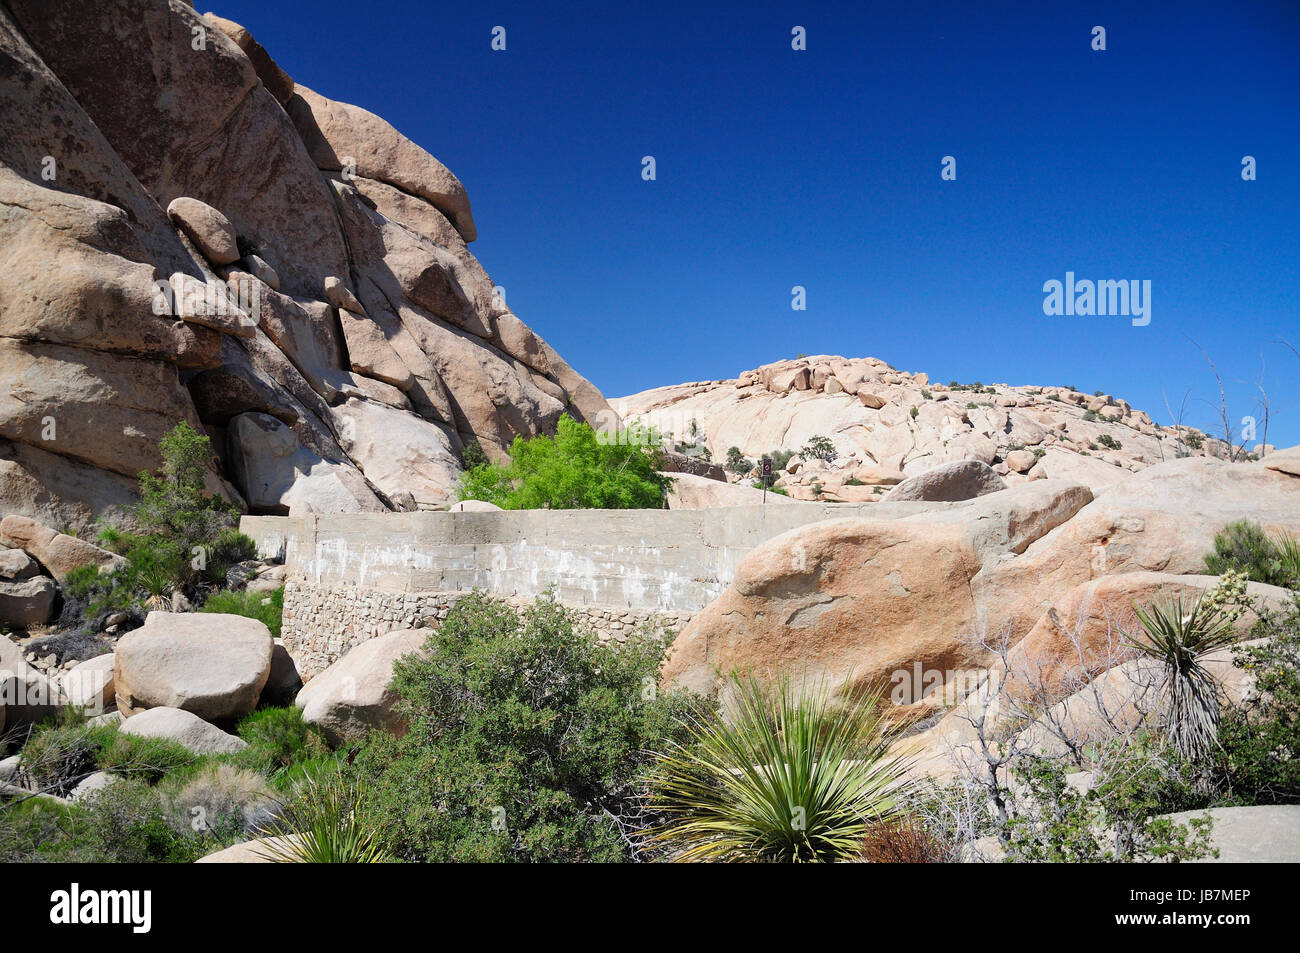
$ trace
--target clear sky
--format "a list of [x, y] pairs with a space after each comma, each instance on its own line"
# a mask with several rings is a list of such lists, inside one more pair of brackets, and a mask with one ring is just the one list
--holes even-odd
[[[481, 238], [472, 247], [517, 313], [610, 397], [688, 380], [722, 378], [797, 353], [873, 356], [940, 381], [1067, 385], [1115, 393], [1167, 424], [1183, 405], [1185, 423], [1218, 430], [1218, 390], [1198, 343], [1219, 365], [1235, 426], [1258, 409], [1260, 370], [1272, 405], [1271, 444], [1300, 444], [1300, 356], [1276, 342], [1300, 343], [1300, 0], [1072, 2], [744, 3], [727, 4], [487, 3], [223, 0], [214, 11], [246, 25], [298, 83], [377, 112], [448, 165], [467, 186]], [[1045, 281], [1078, 279], [1151, 281], [1150, 324], [1137, 328], [1127, 316], [1044, 315]], [[642, 180], [642, 156], [655, 156], [657, 179]], [[807, 311], [790, 308], [795, 285], [806, 288]], [[956, 159], [956, 180], [941, 180], [942, 157]], [[795, 25], [806, 28], [806, 51], [790, 48]], [[495, 26], [505, 27], [506, 51], [490, 48]], [[1256, 157], [1256, 181], [1241, 178], [1246, 155]], [[1106, 50], [1093, 51], [1093, 27], [1105, 27]]]

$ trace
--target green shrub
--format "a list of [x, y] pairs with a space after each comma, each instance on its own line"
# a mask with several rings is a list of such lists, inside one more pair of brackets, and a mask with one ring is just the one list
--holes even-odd
[[162, 739], [140, 737], [119, 732], [116, 727], [75, 722], [69, 713], [62, 720], [37, 727], [22, 750], [20, 768], [46, 792], [65, 797], [84, 776], [99, 770], [105, 770], [151, 783], [178, 769], [192, 764], [200, 758], [177, 743]]
[[302, 720], [302, 710], [295, 706], [282, 708], [266, 708], [248, 715], [239, 724], [235, 732], [250, 745], [233, 757], [237, 763], [268, 776], [282, 772], [294, 766], [314, 761], [328, 755], [329, 747], [319, 729]]
[[1219, 803], [1244, 805], [1263, 804], [1300, 804], [1300, 596], [1293, 596], [1293, 604], [1281, 610], [1261, 610], [1261, 617], [1252, 630], [1252, 642], [1234, 648], [1234, 664], [1252, 674], [1256, 689], [1244, 705], [1227, 709], [1219, 726], [1218, 744], [1210, 753], [1210, 780], [1206, 786], [1218, 793]]
[[220, 844], [174, 824], [158, 791], [141, 781], [120, 778], [77, 804], [60, 805], [43, 798], [0, 805], [0, 860], [81, 863], [190, 863]]
[[1102, 433], [1097, 439], [1097, 443], [1106, 448], [1112, 450], [1118, 450], [1122, 449], [1122, 443], [1109, 434]]
[[777, 449], [770, 452], [767, 456], [772, 460], [774, 473], [778, 472], [785, 469], [791, 459], [797, 454], [792, 450]]
[[100, 863], [190, 863], [219, 846], [200, 832], [178, 826], [157, 790], [142, 782], [125, 778], [114, 782], [87, 798], [85, 822], [77, 824], [75, 842], [87, 852], [88, 858]]
[[365, 815], [389, 854], [407, 861], [610, 861], [630, 858], [638, 829], [645, 827], [642, 777], [651, 751], [683, 733], [680, 714], [688, 703], [683, 696], [658, 691], [658, 668], [665, 650], [661, 638], [640, 629], [619, 647], [602, 646], [557, 603], [544, 597], [522, 612], [476, 592], [460, 601], [426, 643], [427, 656], [409, 656], [396, 664], [394, 683], [410, 728], [401, 739], [377, 732], [356, 758], [353, 768], [368, 786]]
[[1140, 764], [1128, 763], [1129, 771], [1110, 773], [1100, 786], [1083, 793], [1068, 783], [1063, 761], [1037, 757], [1024, 759], [1014, 770], [1026, 808], [1010, 818], [1006, 827], [1007, 860], [1021, 862], [1190, 861], [1218, 855], [1210, 840], [1213, 823], [1210, 815], [1191, 819], [1185, 826], [1155, 815], [1168, 805], [1161, 804], [1163, 773], [1158, 760], [1147, 758]]
[[230, 527], [238, 519], [238, 508], [205, 492], [205, 481], [211, 455], [209, 438], [182, 421], [161, 439], [159, 447], [163, 462], [158, 474], [143, 472], [139, 475], [141, 500], [134, 510], [135, 518], [146, 535], [160, 536], [176, 547], [188, 565], [198, 547], [209, 548], [216, 542], [221, 531]]
[[728, 449], [725, 463], [724, 464], [725, 469], [734, 473], [745, 473], [750, 471], [754, 467], [754, 463], [743, 455], [739, 447], [733, 446]]
[[1182, 440], [1190, 449], [1198, 451], [1202, 449], [1204, 442], [1204, 435], [1195, 431], [1183, 431], [1181, 435]]
[[472, 470], [490, 463], [488, 456], [476, 439], [471, 439], [465, 442], [462, 453], [462, 465], [465, 470]]
[[1241, 520], [1229, 524], [1215, 536], [1213, 552], [1204, 557], [1207, 570], [1211, 575], [1220, 575], [1234, 569], [1243, 572], [1253, 581], [1294, 589], [1300, 588], [1300, 546], [1294, 538], [1285, 533], [1271, 539], [1259, 523], [1248, 520]]
[[918, 407], [914, 406], [910, 408], [910, 414], [911, 418], [915, 420], [919, 414]]
[[238, 517], [238, 509], [228, 502], [205, 494], [205, 479], [210, 458], [209, 439], [182, 421], [159, 441], [163, 465], [157, 474], [142, 472], [139, 477], [140, 500], [131, 511], [140, 532], [130, 532], [114, 526], [103, 527], [99, 535], [100, 545], [125, 557], [125, 565], [109, 573], [100, 573], [92, 567], [84, 567], [69, 577], [69, 591], [84, 608], [85, 618], [95, 621], [107, 613], [127, 610], [140, 605], [170, 607], [165, 600], [174, 591], [180, 591], [192, 600], [199, 598], [203, 587], [223, 584], [229, 566], [255, 555], [255, 543], [232, 526]]
[[1100, 416], [1094, 411], [1090, 410], [1086, 410], [1083, 415], [1083, 420], [1090, 422], [1097, 422], [1101, 420]]
[[266, 625], [273, 637], [279, 638], [281, 633], [284, 590], [282, 586], [270, 592], [258, 592], [249, 590], [216, 592], [209, 597], [200, 610], [204, 612], [232, 614], [256, 619]]
[[540, 435], [529, 440], [517, 436], [510, 449], [510, 463], [505, 466], [490, 464], [471, 470], [463, 476], [458, 498], [485, 500], [506, 509], [639, 508], [660, 508], [672, 480], [656, 472], [657, 452], [652, 446], [603, 442], [589, 425], [563, 415], [559, 420], [555, 437]]

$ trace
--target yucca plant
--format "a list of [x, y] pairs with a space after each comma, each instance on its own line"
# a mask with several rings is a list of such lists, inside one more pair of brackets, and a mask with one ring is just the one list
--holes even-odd
[[824, 685], [795, 687], [787, 677], [770, 687], [753, 678], [732, 677], [731, 685], [735, 698], [728, 715], [701, 715], [691, 725], [690, 738], [660, 754], [650, 782], [650, 800], [669, 819], [653, 839], [675, 851], [674, 859], [684, 861], [840, 861], [857, 856], [870, 826], [897, 816], [907, 761], [887, 754], [892, 735], [881, 718], [881, 693], [834, 701]]
[[358, 810], [365, 794], [362, 783], [344, 779], [341, 766], [333, 771], [325, 771], [309, 776], [297, 786], [293, 796], [280, 808], [277, 819], [260, 831], [261, 836], [279, 840], [263, 844], [262, 852], [270, 861], [286, 863], [381, 863], [389, 860], [379, 843], [377, 832], [363, 821]]
[[1231, 615], [1219, 604], [1200, 598], [1186, 608], [1181, 596], [1171, 601], [1148, 606], [1134, 605], [1134, 611], [1143, 631], [1126, 639], [1130, 645], [1145, 655], [1162, 663], [1163, 670], [1156, 692], [1158, 718], [1176, 752], [1190, 760], [1198, 760], [1208, 753], [1216, 739], [1221, 714], [1217, 679], [1201, 664], [1204, 656], [1235, 641]]

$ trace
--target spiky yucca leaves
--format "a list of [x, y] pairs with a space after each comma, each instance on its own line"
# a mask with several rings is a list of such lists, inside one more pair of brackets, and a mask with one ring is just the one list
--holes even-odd
[[735, 703], [728, 716], [709, 716], [692, 724], [690, 740], [674, 744], [660, 755], [650, 783], [651, 799], [670, 819], [655, 839], [678, 851], [675, 860], [774, 861], [790, 862], [848, 860], [860, 852], [865, 834], [872, 825], [896, 816], [907, 761], [887, 754], [892, 735], [881, 720], [881, 693], [837, 703], [823, 685], [796, 688], [787, 677], [770, 687], [753, 678], [732, 677]]
[[1144, 632], [1128, 638], [1129, 643], [1145, 655], [1162, 663], [1164, 670], [1157, 692], [1159, 717], [1173, 747], [1183, 757], [1195, 762], [1206, 755], [1216, 740], [1221, 713], [1217, 679], [1200, 663], [1204, 656], [1235, 641], [1231, 617], [1221, 605], [1199, 598], [1186, 609], [1182, 597], [1173, 601], [1145, 607], [1135, 604], [1134, 612]]
[[279, 817], [261, 832], [262, 836], [278, 838], [278, 842], [263, 844], [262, 851], [272, 862], [291, 863], [382, 863], [389, 859], [380, 847], [376, 831], [363, 820], [358, 809], [364, 798], [362, 783], [344, 779], [341, 766], [332, 771], [327, 770], [307, 777], [280, 811]]

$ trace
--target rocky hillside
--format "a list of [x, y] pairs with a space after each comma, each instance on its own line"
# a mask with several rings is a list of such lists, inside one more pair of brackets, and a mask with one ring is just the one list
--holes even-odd
[[722, 463], [734, 445], [752, 462], [773, 451], [798, 451], [815, 435], [827, 436], [834, 445], [834, 460], [791, 460], [778, 482], [795, 498], [864, 502], [880, 498], [888, 486], [945, 463], [974, 459], [992, 466], [1008, 485], [1044, 478], [1062, 479], [1100, 489], [1155, 463], [1186, 456], [1217, 456], [1224, 452], [1218, 442], [1191, 428], [1160, 427], [1147, 413], [1112, 395], [1080, 393], [1065, 387], [1035, 387], [977, 383], [949, 385], [930, 381], [925, 374], [899, 371], [879, 359], [814, 356], [771, 363], [729, 379], [661, 387], [610, 401], [622, 418], [652, 426], [681, 443], [704, 445], [713, 461]]
[[75, 528], [130, 501], [138, 471], [158, 466], [158, 439], [182, 419], [207, 430], [217, 453], [211, 481], [258, 513], [379, 511], [445, 503], [469, 439], [497, 458], [514, 437], [549, 429], [564, 410], [589, 420], [610, 410], [601, 395], [502, 303], [486, 271], [466, 247], [477, 235], [466, 189], [445, 166], [378, 116], [298, 86], [241, 26], [174, 0], [4, 0], [0, 5], [0, 372], [0, 510]]

